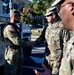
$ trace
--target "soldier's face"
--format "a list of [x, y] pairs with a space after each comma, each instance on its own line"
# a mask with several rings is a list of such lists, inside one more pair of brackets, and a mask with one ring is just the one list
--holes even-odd
[[51, 23], [53, 17], [51, 16], [53, 15], [48, 15], [47, 17], [46, 15], [47, 22], [50, 23]]
[[21, 16], [17, 16], [16, 14], [15, 19], [16, 23], [20, 23]]
[[74, 30], [74, 0], [65, 0], [60, 6], [60, 8], [59, 12], [63, 23], [63, 27], [68, 30]]

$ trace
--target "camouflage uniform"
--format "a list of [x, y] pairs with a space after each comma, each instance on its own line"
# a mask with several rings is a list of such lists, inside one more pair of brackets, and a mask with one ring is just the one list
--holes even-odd
[[62, 60], [61, 65], [59, 72], [59, 75], [74, 75], [74, 66], [73, 68], [74, 64], [74, 53], [73, 55], [74, 51], [73, 52], [74, 48], [74, 35], [67, 43], [65, 47], [66, 51], [66, 52]]
[[53, 24], [52, 23], [50, 27], [50, 24], [47, 28], [45, 37], [48, 44], [48, 47], [50, 51], [50, 55], [45, 58], [49, 61], [48, 62], [49, 65], [52, 69], [52, 74], [58, 74], [58, 72], [60, 64], [61, 57], [62, 53], [62, 49], [60, 45], [60, 31], [62, 30], [62, 26], [61, 22], [57, 22]]
[[20, 35], [20, 30], [14, 27], [14, 26], [18, 27], [17, 26], [12, 24], [13, 25], [9, 24], [11, 25], [8, 25], [5, 27], [3, 32], [4, 36], [5, 43], [6, 47], [5, 56], [5, 73], [4, 71], [5, 75], [21, 75], [22, 64], [23, 56], [21, 55], [23, 55], [21, 47], [23, 45], [24, 41], [21, 40]]
[[61, 62], [61, 66], [59, 71], [59, 75], [64, 75], [62, 74], [67, 75], [73, 75], [74, 74], [73, 70], [73, 66], [72, 68], [74, 59], [73, 52], [73, 44], [74, 46], [73, 42], [74, 43], [73, 39], [74, 41], [74, 37], [73, 34], [74, 36], [74, 31], [69, 31], [65, 30], [65, 35], [63, 41], [64, 41], [63, 44], [64, 45], [63, 50], [63, 57]]
[[62, 46], [63, 50], [63, 56], [61, 57], [64, 57], [66, 53], [66, 46], [68, 39], [69, 41], [71, 37], [73, 37], [74, 32], [73, 31], [69, 31], [64, 29], [61, 31], [61, 36], [62, 34], [61, 38], [63, 41], [63, 48]]
[[[64, 51], [64, 55], [62, 59], [61, 64], [59, 71], [59, 75], [74, 75], [74, 53], [73, 55], [74, 51], [74, 31], [69, 31], [70, 35], [70, 39], [69, 37], [68, 41], [64, 41], [67, 42], [63, 45], [65, 46], [64, 49], [65, 53]], [[60, 7], [59, 6], [59, 5], [62, 6], [60, 4], [65, 1], [63, 0], [55, 0], [55, 2], [51, 5], [54, 6]], [[60, 8], [59, 9], [60, 11]], [[61, 10], [62, 10], [62, 9], [61, 8]], [[66, 35], [66, 37], [67, 37], [67, 36]], [[60, 2], [61, 2], [61, 3], [60, 3]]]
[[64, 55], [65, 51], [65, 47], [67, 42], [70, 38], [70, 32], [64, 29], [62, 29], [60, 33], [60, 40], [61, 38], [60, 43], [62, 44], [60, 44], [62, 48], [63, 52], [62, 53], [62, 58]]

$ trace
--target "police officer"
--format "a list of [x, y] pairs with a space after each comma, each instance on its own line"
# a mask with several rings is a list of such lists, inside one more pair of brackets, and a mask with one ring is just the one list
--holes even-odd
[[[63, 23], [63, 28], [74, 32], [74, 1], [72, 0], [56, 0], [52, 5], [52, 6], [56, 6], [57, 8]], [[74, 51], [73, 52], [74, 49], [74, 35], [72, 38], [71, 37], [69, 41], [67, 41], [66, 48], [65, 47], [66, 51], [65, 55], [62, 60], [61, 65], [59, 72], [59, 75], [74, 75], [74, 53], [73, 55]], [[46, 71], [42, 73], [40, 72], [36, 71], [34, 72], [38, 75], [53, 75], [49, 73], [51, 72], [49, 71], [48, 71], [46, 67], [43, 65], [43, 66], [45, 70]]]
[[16, 24], [20, 22], [20, 19], [21, 15], [19, 11], [14, 9], [13, 8], [10, 12], [10, 23], [7, 24], [9, 25], [6, 25], [3, 32], [6, 49], [5, 54], [5, 69], [4, 74], [7, 75], [21, 75], [22, 71], [21, 73], [22, 66], [23, 58], [22, 48], [21, 48], [24, 44], [24, 40], [21, 39], [21, 37], [20, 30]]

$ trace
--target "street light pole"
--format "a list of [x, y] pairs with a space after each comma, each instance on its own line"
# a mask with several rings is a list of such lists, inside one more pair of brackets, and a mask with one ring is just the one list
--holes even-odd
[[11, 11], [12, 8], [12, 0], [9, 1], [9, 7]]

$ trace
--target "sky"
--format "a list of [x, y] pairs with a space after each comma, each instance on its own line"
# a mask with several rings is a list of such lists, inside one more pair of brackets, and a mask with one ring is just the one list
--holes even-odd
[[28, 1], [32, 1], [34, 0], [30, 0]]

